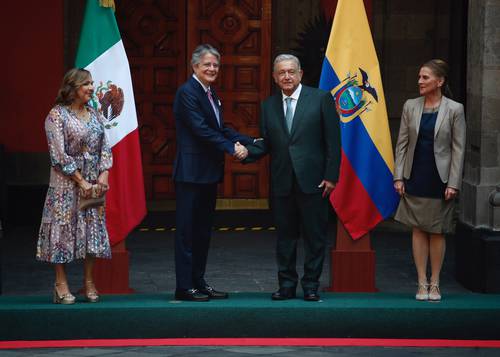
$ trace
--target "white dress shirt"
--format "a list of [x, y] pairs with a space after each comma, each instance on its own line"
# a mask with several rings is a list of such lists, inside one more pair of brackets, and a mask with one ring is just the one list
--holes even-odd
[[[215, 104], [215, 102], [211, 101], [211, 105], [213, 109], [217, 119], [218, 124], [220, 125], [219, 111]], [[210, 89], [210, 87], [205, 86], [198, 78], [195, 74], [193, 74], [193, 78], [199, 82], [207, 95], [208, 97], [208, 91], [212, 91]], [[212, 100], [216, 100], [213, 98], [212, 96]], [[212, 92], [211, 92], [212, 94], [214, 93]]]
[[291, 98], [292, 98], [291, 102], [292, 118], [293, 118], [298, 99], [299, 98], [302, 87], [302, 86], [299, 82], [299, 84], [295, 91], [289, 96], [285, 95], [282, 91], [282, 102], [284, 114], [286, 117], [286, 98], [290, 97]]

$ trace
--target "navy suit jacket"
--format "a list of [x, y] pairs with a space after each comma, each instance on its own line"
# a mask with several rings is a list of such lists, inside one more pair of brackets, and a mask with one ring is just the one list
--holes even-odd
[[173, 171], [173, 179], [177, 182], [181, 182], [205, 184], [217, 183], [223, 180], [224, 168], [224, 151], [233, 156], [234, 152], [234, 143], [238, 141], [243, 145], [247, 145], [253, 142], [252, 138], [241, 134], [230, 128], [224, 126], [222, 108], [216, 93], [212, 90], [214, 102], [219, 111], [220, 126], [211, 104], [203, 87], [195, 78], [192, 77], [178, 89], [175, 97], [173, 110], [176, 122], [176, 134], [177, 148]]

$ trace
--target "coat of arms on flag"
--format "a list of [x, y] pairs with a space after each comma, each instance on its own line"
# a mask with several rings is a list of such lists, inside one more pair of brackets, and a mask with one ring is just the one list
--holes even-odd
[[[369, 111], [373, 100], [378, 103], [378, 97], [376, 89], [369, 84], [368, 75], [363, 69], [359, 68], [359, 72], [361, 75], [361, 83], [359, 82], [357, 73], [352, 76], [349, 72], [346, 77], [337, 88], [332, 90], [338, 112], [342, 121], [347, 122], [351, 120], [356, 116], [360, 115], [365, 111]], [[369, 93], [371, 98], [367, 98]]]
[[109, 122], [105, 125], [106, 129], [110, 129], [118, 125], [118, 121], [116, 121], [122, 112], [125, 100], [123, 90], [111, 81], [109, 79], [106, 83], [100, 82], [94, 93], [94, 97], [91, 101], [91, 105], [101, 113]]

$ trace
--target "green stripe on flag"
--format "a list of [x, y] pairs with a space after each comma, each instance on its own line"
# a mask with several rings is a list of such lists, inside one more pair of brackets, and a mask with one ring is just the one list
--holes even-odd
[[75, 63], [75, 67], [84, 68], [94, 61], [98, 57], [105, 52], [111, 47], [121, 40], [120, 34], [112, 8], [104, 8], [99, 6], [99, 0], [87, 0], [86, 8], [83, 23], [81, 30], [79, 43]]

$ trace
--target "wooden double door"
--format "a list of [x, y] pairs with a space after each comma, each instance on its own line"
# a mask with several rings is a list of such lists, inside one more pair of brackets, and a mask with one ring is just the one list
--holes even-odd
[[[148, 200], [175, 199], [175, 193], [171, 175], [176, 151], [175, 124], [172, 107], [176, 89], [192, 74], [190, 62], [191, 53], [198, 44], [208, 43], [218, 48], [222, 56], [221, 69], [215, 86], [223, 104], [225, 123], [242, 133], [257, 137], [261, 101], [269, 95], [271, 83], [271, 0], [122, 0], [116, 2], [116, 16], [130, 63], [139, 123], [145, 185]], [[226, 154], [224, 182], [219, 189], [219, 198], [238, 199], [268, 198], [269, 189], [268, 158], [254, 164], [244, 165]]]

